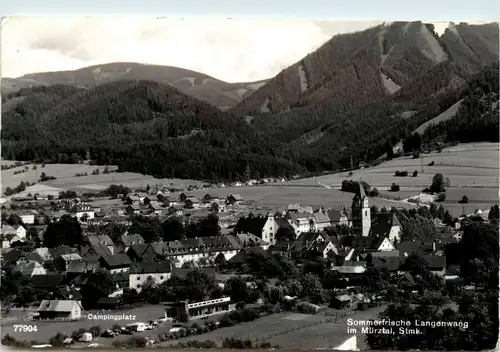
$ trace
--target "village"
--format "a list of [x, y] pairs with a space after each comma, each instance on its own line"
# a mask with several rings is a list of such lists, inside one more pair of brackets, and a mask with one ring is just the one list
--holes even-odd
[[[13, 206], [2, 211], [1, 243], [2, 247], [2, 330], [17, 338], [15, 324], [34, 324], [45, 339], [59, 333], [59, 340], [53, 337], [52, 344], [68, 345], [93, 341], [101, 341], [157, 329], [157, 338], [148, 337], [147, 344], [156, 344], [185, 336], [186, 321], [223, 316], [242, 309], [246, 304], [260, 307], [271, 315], [274, 305], [312, 314], [325, 309], [351, 314], [355, 311], [369, 311], [394, 299], [394, 295], [411, 301], [428, 290], [422, 281], [436, 281], [437, 288], [460, 279], [460, 243], [463, 225], [471, 223], [488, 223], [492, 217], [482, 213], [446, 224], [438, 209], [377, 209], [371, 205], [363, 187], [360, 183], [351, 203], [337, 210], [313, 205], [289, 204], [280, 209], [266, 209], [256, 212], [255, 203], [242, 198], [239, 194], [229, 194], [224, 198], [207, 194], [199, 199], [184, 191], [157, 185], [133, 192], [121, 186], [111, 186], [102, 194], [91, 196], [70, 191], [59, 194], [37, 194], [12, 201]], [[428, 225], [415, 228], [414, 236], [404, 229], [399, 214], [411, 219], [425, 217]], [[206, 286], [204, 291], [195, 293], [181, 289], [191, 285]], [[411, 262], [416, 259], [424, 265], [417, 269]], [[91, 314], [111, 317], [91, 320]], [[244, 288], [237, 288], [238, 282], [244, 282]], [[100, 285], [107, 286], [105, 290], [95, 287]], [[498, 212], [498, 205], [490, 215]]]

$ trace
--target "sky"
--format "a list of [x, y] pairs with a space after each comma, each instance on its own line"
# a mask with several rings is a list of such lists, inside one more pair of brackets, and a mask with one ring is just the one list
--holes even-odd
[[[200, 19], [119, 17], [12, 17], [3, 20], [1, 35], [1, 73], [3, 77], [18, 77], [27, 73], [77, 69], [82, 67], [111, 62], [136, 62], [180, 67], [204, 73], [227, 82], [243, 82], [256, 81], [273, 77], [282, 70], [316, 49], [334, 35], [361, 30], [380, 24], [382, 21], [344, 21], [217, 19], [209, 20]], [[438, 32], [444, 30], [446, 22], [434, 23]]]

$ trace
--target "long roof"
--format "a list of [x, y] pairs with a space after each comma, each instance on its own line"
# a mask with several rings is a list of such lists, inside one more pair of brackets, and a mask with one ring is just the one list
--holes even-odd
[[81, 306], [80, 302], [79, 301], [71, 300], [43, 300], [38, 309], [36, 310], [39, 312], [43, 312], [47, 311], [54, 312], [71, 312], [76, 304]]

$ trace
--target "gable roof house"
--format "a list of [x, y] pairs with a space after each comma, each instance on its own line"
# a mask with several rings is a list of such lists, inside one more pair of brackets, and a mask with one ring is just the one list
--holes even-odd
[[185, 201], [184, 203], [184, 207], [188, 209], [199, 209], [201, 205], [201, 202], [196, 198], [192, 197], [188, 197]]
[[127, 206], [125, 210], [128, 215], [138, 215], [141, 213], [141, 209], [139, 205], [134, 203]]
[[240, 205], [243, 201], [243, 199], [241, 195], [239, 194], [232, 194], [228, 196], [226, 202], [230, 205]]
[[211, 204], [209, 208], [209, 211], [216, 213], [222, 213], [226, 212], [226, 204], [223, 202], [218, 202], [216, 201]]
[[386, 237], [393, 243], [399, 243], [401, 240], [401, 225], [395, 213], [388, 212], [386, 213], [378, 213], [374, 214], [371, 223], [370, 231], [369, 235], [378, 235]]
[[131, 205], [139, 205], [141, 202], [141, 198], [134, 194], [131, 194], [127, 196], [125, 200], [126, 204]]
[[28, 262], [17, 264], [14, 270], [24, 276], [31, 277], [35, 275], [43, 275], [47, 274], [47, 270], [39, 263], [35, 261], [30, 261]]
[[123, 254], [118, 254], [103, 256], [99, 259], [99, 266], [105, 269], [111, 273], [125, 272], [129, 271], [131, 263], [130, 259], [127, 255], [122, 253]]
[[18, 249], [14, 249], [2, 254], [1, 259], [2, 259], [2, 263], [7, 264], [18, 264], [26, 262], [26, 254], [22, 251]]
[[116, 253], [126, 253], [128, 249], [131, 245], [142, 244], [146, 243], [145, 242], [144, 240], [140, 235], [136, 234], [126, 234], [128, 235], [123, 235], [118, 238], [115, 242], [114, 245], [115, 245]]
[[54, 293], [58, 286], [62, 286], [65, 278], [64, 274], [56, 274], [52, 273], [50, 274], [33, 275], [31, 278], [31, 283], [33, 288], [39, 289], [43, 289]]
[[111, 238], [107, 235], [89, 235], [84, 237], [84, 243], [88, 243], [91, 246], [95, 248], [103, 247], [103, 246], [107, 248], [108, 249], [103, 251], [105, 252], [96, 251], [96, 254], [101, 255], [106, 255], [108, 250], [112, 255], [115, 251], [115, 249], [114, 244]]
[[262, 216], [261, 215], [253, 216], [241, 217], [236, 224], [234, 228], [234, 234], [243, 233], [250, 233], [260, 238], [264, 241], [270, 244], [275, 244], [275, 235], [277, 231], [278, 225], [275, 220], [274, 215], [270, 213], [266, 214], [268, 215]]
[[326, 213], [330, 220], [330, 225], [332, 226], [337, 225], [341, 225], [350, 226], [352, 218], [351, 219], [351, 214], [344, 209], [339, 210], [335, 209], [330, 209], [326, 211]]
[[171, 274], [172, 266], [171, 262], [167, 260], [162, 262], [138, 262], [130, 267], [129, 276], [129, 288], [137, 290], [139, 293], [142, 289], [142, 287], [146, 282], [151, 281], [156, 284], [160, 284], [170, 279]]
[[54, 260], [54, 262], [57, 268], [62, 271], [66, 271], [70, 262], [80, 262], [82, 261], [82, 257], [77, 253], [71, 253], [69, 254], [64, 254], [58, 257]]
[[425, 255], [421, 257], [422, 259], [426, 264], [426, 268], [432, 273], [441, 277], [443, 277], [446, 273], [446, 257], [444, 256], [430, 255]]
[[126, 252], [127, 256], [131, 259], [132, 262], [153, 262], [157, 260], [158, 254], [154, 247], [150, 244], [137, 244], [131, 245]]
[[29, 225], [34, 224], [35, 222], [35, 213], [32, 211], [28, 209], [29, 210], [21, 210], [17, 212], [17, 213], [21, 219], [22, 223]]
[[314, 231], [321, 231], [330, 226], [330, 218], [325, 214], [321, 212], [316, 212], [312, 214], [311, 218]]
[[73, 321], [81, 319], [82, 308], [83, 309], [80, 301], [72, 300], [43, 300], [39, 307], [37, 311], [39, 319], [65, 320], [69, 321]]

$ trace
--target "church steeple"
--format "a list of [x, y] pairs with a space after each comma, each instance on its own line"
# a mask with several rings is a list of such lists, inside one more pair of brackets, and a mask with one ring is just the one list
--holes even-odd
[[352, 226], [355, 234], [357, 235], [368, 236], [370, 231], [371, 225], [371, 215], [369, 207], [368, 197], [367, 197], [363, 186], [361, 182], [359, 182], [356, 194], [353, 198], [352, 207]]

